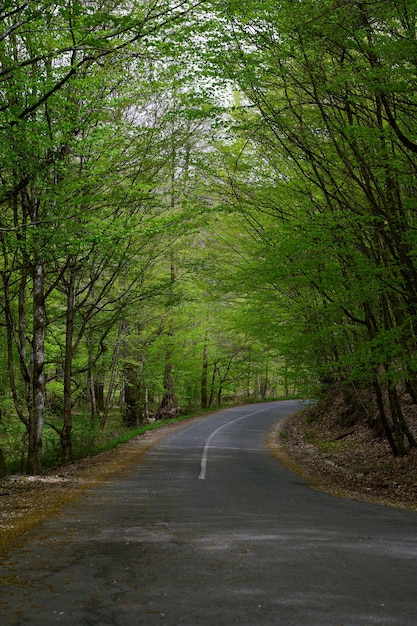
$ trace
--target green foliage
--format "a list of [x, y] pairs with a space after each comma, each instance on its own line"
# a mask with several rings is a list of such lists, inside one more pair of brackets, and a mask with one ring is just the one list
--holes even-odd
[[[189, 201], [185, 202], [183, 185], [176, 185], [176, 177], [188, 169], [188, 142], [204, 114], [192, 113], [204, 98], [190, 95], [187, 107], [184, 98], [175, 96], [187, 84], [184, 74], [178, 79], [176, 59], [165, 58], [167, 40], [181, 39], [194, 3], [171, 4], [160, 0], [151, 8], [141, 1], [116, 6], [106, 3], [92, 10], [88, 5], [56, 4], [53, 10], [43, 2], [4, 10], [4, 35], [0, 41], [2, 105], [0, 109], [1, 241], [4, 302], [3, 321], [7, 329], [6, 361], [15, 411], [28, 432], [29, 471], [40, 471], [41, 434], [46, 420], [53, 426], [45, 428], [43, 445], [46, 457], [53, 457], [59, 440], [67, 459], [71, 457], [72, 410], [76, 402], [92, 392], [93, 381], [102, 386], [107, 383], [109, 396], [101, 410], [107, 412], [124, 382], [117, 368], [120, 351], [120, 324], [127, 310], [166, 288], [167, 282], [158, 278], [156, 268], [160, 255], [174, 242], [193, 213]], [[189, 111], [188, 120], [182, 121], [177, 112]]]
[[[415, 43], [416, 9], [413, 2], [387, 3], [279, 2], [212, 2], [150, 3], [139, 1], [119, 5], [105, 2], [93, 11], [88, 4], [7, 4], [3, 10], [4, 28], [1, 40], [0, 172], [1, 322], [6, 332], [0, 343], [2, 408], [18, 438], [26, 430], [30, 449], [45, 420], [44, 449], [48, 464], [86, 452], [112, 421], [112, 409], [118, 403], [126, 422], [136, 426], [156, 414], [168, 396], [177, 409], [300, 394], [312, 397], [334, 380], [379, 388], [390, 419], [384, 430], [412, 444], [396, 408], [394, 390], [401, 383], [416, 387], [417, 287], [415, 198], [417, 163]], [[32, 401], [44, 394], [47, 412]], [[90, 403], [90, 416], [76, 414]]]
[[[281, 2], [279, 8], [271, 2], [228, 3], [223, 13], [219, 9], [217, 25], [222, 32], [211, 60], [221, 74], [241, 88], [240, 107], [230, 107], [231, 126], [238, 139], [220, 150], [223, 173], [223, 201], [233, 207], [242, 231], [251, 237], [239, 247], [238, 282], [249, 303], [248, 324], [259, 337], [263, 336], [295, 368], [302, 366], [311, 390], [338, 380], [374, 386], [380, 393], [381, 420], [394, 452], [405, 451], [402, 441], [405, 437], [412, 448], [415, 443], [397, 406], [393, 389], [404, 380], [413, 398], [415, 385], [416, 321], [416, 269], [414, 251], [415, 216], [412, 207], [416, 191], [416, 76], [414, 71], [416, 11], [415, 2], [338, 4], [311, 0], [298, 7], [292, 2]], [[393, 430], [398, 446], [389, 438]]]

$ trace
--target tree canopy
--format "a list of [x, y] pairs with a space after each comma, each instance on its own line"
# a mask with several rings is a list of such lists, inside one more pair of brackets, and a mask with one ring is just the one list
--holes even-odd
[[59, 442], [63, 463], [73, 459], [73, 421], [80, 413], [103, 429], [114, 406], [127, 428], [199, 406], [206, 408], [222, 402], [295, 394], [314, 397], [336, 386], [372, 389], [378, 409], [377, 426], [386, 436], [395, 455], [415, 447], [415, 420], [406, 419], [399, 400], [400, 391], [417, 404], [416, 353], [417, 301], [415, 219], [417, 148], [416, 32], [417, 8], [412, 0], [344, 2], [305, 0], [239, 2], [142, 0], [126, 3], [5, 2], [0, 37], [0, 215], [1, 339], [0, 424], [21, 424], [26, 472], [42, 471], [45, 431]]

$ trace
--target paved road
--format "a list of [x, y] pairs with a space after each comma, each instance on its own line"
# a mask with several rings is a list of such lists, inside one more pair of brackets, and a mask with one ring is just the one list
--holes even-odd
[[293, 401], [228, 409], [177, 429], [146, 454], [142, 462], [128, 475], [115, 476], [110, 483], [85, 493], [58, 517], [40, 525], [35, 538], [13, 553], [1, 564], [0, 625], [47, 625], [54, 624], [104, 626], [166, 625], [171, 626], [308, 626], [417, 625], [417, 513], [340, 499], [314, 491], [270, 456], [264, 445], [265, 434], [275, 422], [298, 407]]

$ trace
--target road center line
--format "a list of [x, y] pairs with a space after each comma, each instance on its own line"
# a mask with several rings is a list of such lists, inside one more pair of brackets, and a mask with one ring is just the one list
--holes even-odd
[[208, 453], [211, 442], [214, 437], [223, 429], [241, 420], [262, 412], [269, 410], [272, 407], [268, 407], [242, 416], [224, 424], [215, 430], [207, 439], [205, 443], [201, 460], [201, 468], [200, 473], [198, 478], [203, 481], [206, 477], [207, 469]]

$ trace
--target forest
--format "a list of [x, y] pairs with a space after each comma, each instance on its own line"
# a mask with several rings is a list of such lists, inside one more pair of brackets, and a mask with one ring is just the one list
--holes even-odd
[[47, 463], [69, 463], [80, 454], [83, 444], [114, 428], [131, 433], [144, 424], [233, 403], [294, 396], [316, 399], [338, 391], [359, 403], [372, 396], [372, 409], [363, 407], [371, 428], [386, 438], [394, 456], [405, 455], [417, 446], [417, 8], [415, 0], [120, 0], [4, 0], [0, 16], [0, 475], [13, 470], [39, 475]]

